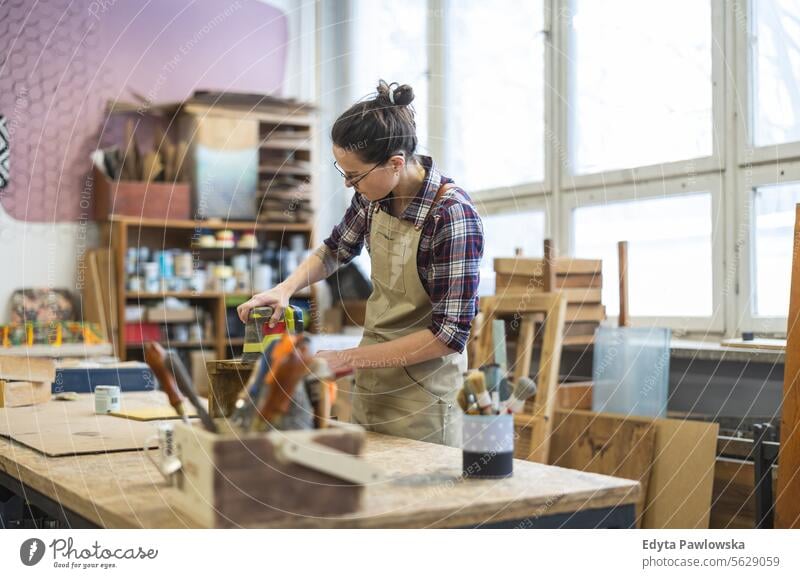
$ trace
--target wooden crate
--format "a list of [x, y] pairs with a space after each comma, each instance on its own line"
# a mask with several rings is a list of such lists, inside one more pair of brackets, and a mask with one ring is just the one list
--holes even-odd
[[359, 508], [364, 489], [363, 485], [345, 481], [335, 476], [284, 459], [280, 449], [286, 442], [301, 445], [313, 442], [352, 456], [361, 454], [365, 440], [364, 428], [348, 424], [322, 430], [303, 430], [245, 434], [231, 431], [224, 420], [216, 420], [222, 434], [213, 434], [196, 425], [190, 426], [180, 423], [175, 426], [175, 451], [182, 468], [175, 474], [175, 506], [204, 527], [215, 528], [261, 525], [290, 514], [306, 517], [333, 516], [354, 512]]
[[[555, 271], [555, 287], [567, 300], [567, 306], [563, 339], [563, 345], [588, 345], [593, 343], [595, 330], [606, 317], [605, 306], [601, 303], [602, 291], [602, 261], [589, 259], [554, 258], [553, 263]], [[521, 298], [544, 291], [545, 277], [545, 259], [537, 259], [517, 257], [495, 259], [496, 284], [495, 295], [509, 297], [517, 296]]]
[[160, 182], [112, 181], [95, 167], [93, 180], [94, 194], [94, 211], [96, 220], [106, 220], [111, 214], [125, 216], [166, 220], [173, 219], [189, 219], [191, 215], [191, 196], [189, 183], [181, 182]]

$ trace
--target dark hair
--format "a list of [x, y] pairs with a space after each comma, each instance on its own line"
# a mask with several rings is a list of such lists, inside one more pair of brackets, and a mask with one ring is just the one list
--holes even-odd
[[414, 98], [413, 89], [408, 85], [388, 84], [380, 79], [374, 98], [359, 101], [353, 105], [335, 121], [331, 133], [333, 143], [343, 149], [356, 152], [361, 160], [367, 163], [379, 163], [400, 152], [405, 153], [407, 159], [412, 158], [417, 146], [416, 125], [414, 119], [414, 110], [410, 105]]

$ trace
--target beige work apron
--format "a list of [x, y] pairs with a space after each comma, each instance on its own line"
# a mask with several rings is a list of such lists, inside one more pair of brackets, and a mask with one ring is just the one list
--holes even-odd
[[[356, 370], [353, 397], [353, 419], [369, 430], [424, 441], [461, 447], [461, 411], [455, 400], [467, 364], [465, 353], [454, 353], [410, 366], [369, 368]], [[361, 346], [393, 340], [429, 327], [432, 313], [432, 303], [420, 280], [417, 267], [417, 256], [422, 228], [407, 220], [396, 218], [376, 206], [370, 229], [370, 250], [373, 290], [366, 307], [365, 326]], [[432, 206], [450, 186], [442, 186], [438, 192]]]

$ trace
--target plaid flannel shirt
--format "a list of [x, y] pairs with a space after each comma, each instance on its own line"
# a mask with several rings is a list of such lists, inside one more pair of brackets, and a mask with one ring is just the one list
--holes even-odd
[[[483, 252], [483, 227], [479, 216], [469, 196], [461, 188], [453, 187], [444, 194], [423, 224], [424, 216], [441, 185], [454, 181], [441, 175], [430, 157], [417, 156], [426, 171], [424, 183], [417, 195], [410, 203], [401, 217], [417, 225], [423, 225], [417, 257], [417, 267], [420, 280], [432, 303], [432, 322], [429, 328], [436, 338], [455, 351], [463, 352], [469, 335], [470, 325], [478, 310], [477, 294], [480, 262]], [[333, 229], [332, 233], [315, 252], [323, 262], [327, 276], [360, 254], [363, 246], [369, 251], [369, 233], [374, 205], [356, 191], [341, 222]], [[391, 195], [377, 202], [389, 212]]]

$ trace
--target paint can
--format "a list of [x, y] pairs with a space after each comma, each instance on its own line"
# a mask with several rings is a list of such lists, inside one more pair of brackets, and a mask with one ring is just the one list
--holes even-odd
[[111, 385], [99, 385], [95, 387], [94, 395], [95, 399], [95, 413], [100, 414], [106, 414], [120, 409], [120, 387]]
[[514, 432], [514, 415], [506, 413], [497, 415], [473, 415], [467, 414], [463, 415], [462, 432], [462, 473], [465, 478], [486, 479], [510, 478], [513, 474]]

